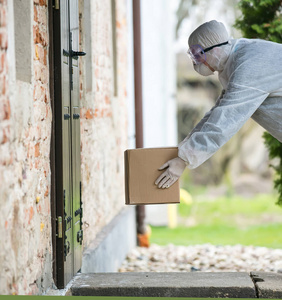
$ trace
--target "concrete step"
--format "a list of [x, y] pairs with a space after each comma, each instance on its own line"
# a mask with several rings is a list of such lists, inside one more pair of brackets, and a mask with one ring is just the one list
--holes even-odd
[[206, 298], [210, 297], [217, 298], [257, 298], [255, 286], [249, 274], [244, 272], [195, 272], [187, 273], [183, 272], [155, 273], [151, 272], [137, 273], [131, 273], [104, 273], [78, 274], [74, 279], [69, 294], [76, 296], [109, 296], [132, 297], [193, 297]]
[[267, 298], [278, 299], [282, 299], [282, 274], [277, 273], [261, 272], [251, 272], [251, 276], [256, 286], [258, 298]]

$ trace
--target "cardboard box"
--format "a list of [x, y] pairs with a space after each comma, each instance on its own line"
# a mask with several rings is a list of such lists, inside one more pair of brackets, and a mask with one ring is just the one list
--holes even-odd
[[157, 204], [178, 203], [180, 202], [179, 181], [175, 182], [169, 189], [159, 189], [154, 183], [164, 170], [160, 171], [157, 169], [169, 160], [178, 156], [178, 147], [170, 147], [168, 148], [147, 148], [126, 150], [124, 154], [125, 162], [125, 204], [130, 205]]

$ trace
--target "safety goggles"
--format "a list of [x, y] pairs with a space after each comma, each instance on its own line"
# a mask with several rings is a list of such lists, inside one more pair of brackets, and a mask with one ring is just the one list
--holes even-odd
[[192, 45], [187, 52], [188, 57], [189, 56], [193, 63], [197, 65], [202, 63], [206, 61], [206, 53], [216, 47], [217, 47], [228, 44], [228, 41], [226, 42], [214, 45], [210, 47], [203, 49], [200, 45], [196, 44], [197, 45]]

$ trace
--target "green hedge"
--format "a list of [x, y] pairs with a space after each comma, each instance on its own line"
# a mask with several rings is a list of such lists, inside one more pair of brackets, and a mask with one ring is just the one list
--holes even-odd
[[[244, 37], [249, 38], [258, 38], [268, 40], [275, 42], [282, 43], [282, 0], [239, 0], [239, 7], [242, 13], [242, 14], [236, 21], [234, 26], [241, 31]], [[282, 144], [268, 133], [266, 131], [263, 136], [266, 146], [269, 151], [269, 157], [278, 161], [277, 165], [271, 165], [275, 170], [275, 175], [274, 186], [278, 193], [278, 197], [277, 204], [282, 206]], [[277, 63], [281, 63], [278, 60]]]

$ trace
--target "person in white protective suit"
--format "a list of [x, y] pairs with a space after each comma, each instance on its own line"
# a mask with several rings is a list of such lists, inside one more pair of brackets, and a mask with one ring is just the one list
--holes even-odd
[[235, 134], [250, 117], [263, 127], [278, 140], [282, 143], [282, 44], [256, 39], [231, 39], [222, 23], [213, 20], [205, 23], [198, 27], [190, 36], [188, 40], [189, 49], [187, 53], [192, 60], [195, 71], [204, 76], [212, 75], [216, 70], [223, 90], [215, 105], [195, 127], [192, 131], [178, 146], [178, 157], [166, 162], [159, 170], [167, 169], [156, 179], [155, 184], [160, 188], [168, 188], [179, 179], [186, 166], [191, 169], [196, 168], [209, 158]]

